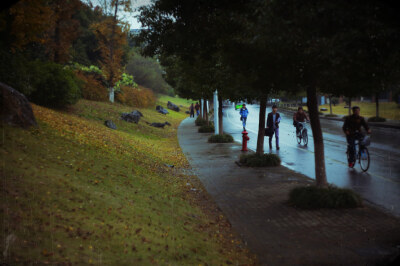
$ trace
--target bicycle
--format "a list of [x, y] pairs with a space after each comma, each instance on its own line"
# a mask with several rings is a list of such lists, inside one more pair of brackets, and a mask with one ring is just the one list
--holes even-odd
[[297, 122], [301, 125], [299, 127], [299, 132], [297, 133], [296, 134], [297, 143], [300, 144], [303, 139], [303, 145], [307, 146], [308, 142], [308, 137], [307, 128], [305, 127], [306, 123], [307, 122]]
[[[367, 146], [370, 145], [370, 140], [368, 136], [358, 136], [360, 137], [356, 137], [355, 142], [354, 148], [355, 156], [355, 161], [353, 165], [349, 167], [354, 169], [355, 164], [358, 160], [360, 167], [363, 172], [365, 172], [369, 169], [370, 163], [370, 157], [369, 152]], [[350, 156], [350, 146], [348, 145], [346, 153], [347, 153], [347, 158], [349, 162]]]

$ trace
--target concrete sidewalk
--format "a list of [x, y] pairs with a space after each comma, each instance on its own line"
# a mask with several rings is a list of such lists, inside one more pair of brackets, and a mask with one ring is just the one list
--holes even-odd
[[348, 210], [301, 210], [290, 207], [286, 203], [289, 191], [293, 188], [300, 185], [313, 184], [312, 179], [283, 167], [267, 168], [253, 168], [239, 167], [234, 163], [241, 153], [239, 144], [211, 144], [206, 141], [211, 134], [198, 133], [193, 119], [187, 118], [181, 124], [178, 130], [179, 142], [193, 169], [217, 204], [227, 216], [233, 227], [242, 237], [249, 247], [258, 257], [261, 265], [373, 265], [380, 264], [385, 265], [389, 262], [399, 253], [400, 237], [400, 221], [393, 217], [369, 206], [363, 208]]

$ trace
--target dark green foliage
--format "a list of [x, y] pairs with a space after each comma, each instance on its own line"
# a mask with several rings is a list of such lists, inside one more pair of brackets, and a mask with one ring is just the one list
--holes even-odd
[[34, 90], [27, 96], [30, 100], [37, 104], [50, 107], [57, 107], [57, 108], [76, 103], [81, 96], [81, 89], [80, 91], [81, 84], [71, 70], [65, 69], [61, 65], [50, 62], [45, 62], [35, 61], [28, 64], [31, 70], [31, 83]]
[[211, 122], [209, 125], [205, 125], [207, 124], [201, 126], [200, 128], [199, 126], [198, 132], [201, 133], [211, 133], [215, 131], [214, 125]]
[[206, 120], [204, 119], [199, 116], [198, 116], [196, 120], [195, 121], [195, 125], [198, 126], [202, 126], [207, 124]]
[[369, 119], [368, 117], [368, 122], [386, 122], [386, 119], [382, 117], [370, 117]]
[[208, 142], [215, 143], [229, 143], [233, 142], [233, 137], [231, 135], [227, 134], [224, 134], [220, 135], [213, 135], [209, 137]]
[[337, 115], [333, 114], [326, 114], [325, 117], [337, 117]]
[[167, 94], [171, 96], [174, 96], [173, 90], [168, 83], [164, 80], [163, 75], [164, 71], [157, 60], [149, 57], [145, 57], [141, 56], [137, 51], [131, 57], [129, 62], [126, 68], [126, 72], [134, 77], [135, 82], [142, 86], [150, 89], [155, 92], [160, 93]]
[[354, 208], [362, 206], [362, 198], [356, 193], [350, 189], [346, 189], [338, 188], [334, 186], [330, 186], [326, 188], [322, 188], [314, 186], [308, 186], [304, 187], [298, 187], [292, 190], [289, 195], [289, 204], [296, 207], [306, 209], [331, 208]]
[[279, 166], [281, 162], [281, 160], [279, 156], [275, 154], [267, 154], [259, 155], [255, 153], [251, 154], [244, 154], [240, 156], [240, 158], [239, 162], [244, 165], [246, 166], [253, 167], [262, 167]]

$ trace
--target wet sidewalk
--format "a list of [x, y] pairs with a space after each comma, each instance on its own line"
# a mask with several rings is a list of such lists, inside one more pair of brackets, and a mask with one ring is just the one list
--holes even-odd
[[241, 153], [239, 144], [216, 144], [208, 143], [207, 139], [211, 134], [198, 133], [193, 119], [188, 118], [181, 123], [178, 132], [179, 142], [194, 171], [218, 205], [226, 215], [234, 228], [242, 237], [249, 247], [258, 257], [261, 265], [385, 265], [390, 262], [399, 251], [400, 239], [400, 220], [369, 206], [363, 208], [348, 210], [301, 210], [290, 207], [286, 203], [289, 191], [293, 188], [300, 185], [312, 184], [314, 180], [281, 166], [273, 168], [253, 168], [239, 167], [235, 163]]

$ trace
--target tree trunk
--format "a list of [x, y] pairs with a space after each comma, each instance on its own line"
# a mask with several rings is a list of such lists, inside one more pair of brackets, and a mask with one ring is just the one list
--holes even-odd
[[316, 88], [311, 86], [307, 88], [307, 102], [312, 130], [314, 142], [315, 160], [315, 167], [316, 185], [319, 187], [325, 187], [328, 185], [327, 181], [325, 165], [324, 152], [324, 148], [323, 137], [319, 118], [318, 111], [318, 105], [316, 92]]
[[256, 153], [259, 155], [263, 155], [264, 153], [264, 147], [265, 127], [266, 109], [267, 101], [267, 97], [263, 96], [260, 100], [260, 104], [259, 121], [259, 127], [258, 131], [257, 144]]
[[350, 117], [351, 113], [351, 97], [349, 97], [348, 100], [348, 114]]
[[220, 96], [218, 96], [218, 101], [219, 103], [218, 105], [219, 109], [218, 107], [219, 126], [218, 124], [219, 128], [219, 134], [222, 135], [223, 133], [223, 117], [222, 102], [223, 104], [222, 97]]
[[204, 119], [206, 120], [207, 124], [208, 126], [209, 124], [208, 110], [207, 108], [207, 100], [204, 100]]
[[329, 99], [330, 111], [331, 116], [333, 114], [332, 109], [332, 98], [333, 97], [329, 96]]
[[376, 109], [376, 117], [379, 117], [379, 93], [376, 93], [375, 97]]

